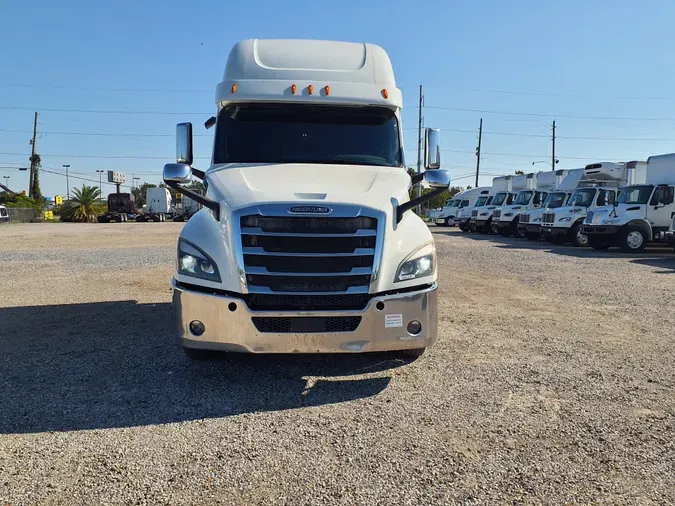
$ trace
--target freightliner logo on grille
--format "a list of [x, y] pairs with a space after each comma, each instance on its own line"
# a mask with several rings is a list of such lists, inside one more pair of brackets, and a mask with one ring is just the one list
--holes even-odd
[[296, 206], [289, 209], [288, 212], [292, 214], [329, 214], [333, 211], [331, 208], [320, 206]]

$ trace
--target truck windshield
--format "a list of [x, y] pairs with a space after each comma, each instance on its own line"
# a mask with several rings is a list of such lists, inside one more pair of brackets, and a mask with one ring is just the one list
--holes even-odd
[[619, 204], [646, 204], [649, 200], [653, 189], [653, 185], [646, 185], [642, 186], [632, 186], [623, 188], [619, 196], [618, 201]]
[[397, 119], [393, 111], [383, 107], [359, 107], [294, 104], [259, 104], [232, 104], [222, 109], [218, 115], [213, 158], [213, 163], [303, 163], [369, 165], [396, 167], [402, 166], [402, 156]]
[[475, 207], [479, 207], [482, 206], [486, 204], [488, 200], [488, 197], [486, 196], [482, 196], [477, 199], [475, 204], [474, 205]]
[[492, 200], [492, 205], [499, 206], [501, 206], [504, 202], [506, 198], [507, 194], [508, 193], [502, 192], [498, 192], [494, 197], [493, 202]]
[[554, 192], [549, 194], [544, 204], [544, 207], [551, 208], [556, 208], [561, 207], [564, 205], [566, 194], [565, 192]]
[[534, 192], [532, 191], [522, 191], [517, 194], [514, 203], [518, 205], [528, 205], [532, 196]]
[[462, 200], [460, 206], [459, 204], [459, 208], [464, 208], [469, 206], [470, 201], [468, 200]]
[[583, 189], [576, 189], [570, 198], [568, 205], [571, 206], [579, 206], [588, 207], [592, 204], [594, 197], [596, 193], [596, 189], [591, 188], [587, 188]]
[[458, 207], [461, 201], [459, 200], [455, 200], [448, 202], [447, 207]]

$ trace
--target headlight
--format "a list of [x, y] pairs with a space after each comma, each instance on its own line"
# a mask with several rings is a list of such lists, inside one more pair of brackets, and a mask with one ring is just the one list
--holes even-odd
[[427, 276], [432, 275], [435, 271], [436, 266], [435, 247], [433, 243], [428, 243], [415, 251], [411, 254], [399, 265], [394, 282], [400, 282]]
[[507, 213], [502, 216], [507, 217], [513, 216], [513, 213]]
[[572, 218], [570, 217], [563, 217], [558, 219], [558, 222], [570, 222]]
[[484, 212], [479, 215], [481, 216], [486, 216], [489, 214], [486, 212]]
[[536, 222], [540, 222], [541, 220], [541, 218], [539, 217], [537, 218], [535, 218], [531, 221]]
[[181, 238], [178, 244], [178, 272], [184, 275], [212, 281], [219, 282], [221, 281], [217, 266], [213, 260], [200, 249], [191, 243]]

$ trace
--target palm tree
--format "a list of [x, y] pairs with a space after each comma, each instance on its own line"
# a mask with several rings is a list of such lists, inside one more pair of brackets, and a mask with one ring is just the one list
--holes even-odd
[[62, 221], [65, 217], [68, 221], [85, 222], [95, 222], [98, 215], [105, 211], [105, 206], [99, 203], [100, 191], [96, 186], [87, 186], [83, 184], [81, 189], [73, 188], [73, 195], [61, 211]]

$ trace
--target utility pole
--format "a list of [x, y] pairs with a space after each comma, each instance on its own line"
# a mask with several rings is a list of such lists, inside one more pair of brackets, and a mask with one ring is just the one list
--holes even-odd
[[33, 198], [34, 197], [33, 192], [33, 185], [35, 177], [35, 173], [37, 169], [37, 164], [35, 163], [36, 147], [37, 126], [38, 116], [38, 112], [35, 112], [34, 117], [34, 123], [33, 136], [31, 141], [32, 149], [31, 157], [30, 161], [31, 163], [30, 167], [29, 186], [28, 197]]
[[66, 174], [67, 190], [67, 194], [66, 199], [69, 200], [69, 181], [68, 170], [70, 166], [69, 164], [63, 164], [65, 165], [61, 165], [66, 169]]
[[102, 202], [102, 173], [105, 171], [103, 170], [96, 170], [97, 173], [99, 173], [99, 194], [100, 192], [99, 198], [99, 202]]
[[5, 180], [5, 186], [8, 187], [8, 181], [10, 177], [11, 176], [3, 176], [3, 177]]
[[[417, 172], [418, 176], [422, 171], [422, 148], [423, 138], [422, 134], [423, 124], [423, 104], [424, 100], [423, 91], [423, 86], [420, 84], [419, 95], [418, 136], [418, 149]], [[422, 185], [420, 181], [417, 186], [417, 198], [421, 197], [422, 193]], [[416, 213], [421, 216], [421, 209], [419, 205], [417, 208]]]
[[552, 170], [555, 170], [556, 158], [555, 147], [556, 133], [556, 124], [555, 120], [553, 120], [552, 129]]
[[481, 152], [482, 130], [482, 119], [481, 117], [479, 128], [478, 145], [476, 149], [476, 155], [477, 159], [476, 166], [475, 189], [478, 187], [479, 173], [480, 160]]

